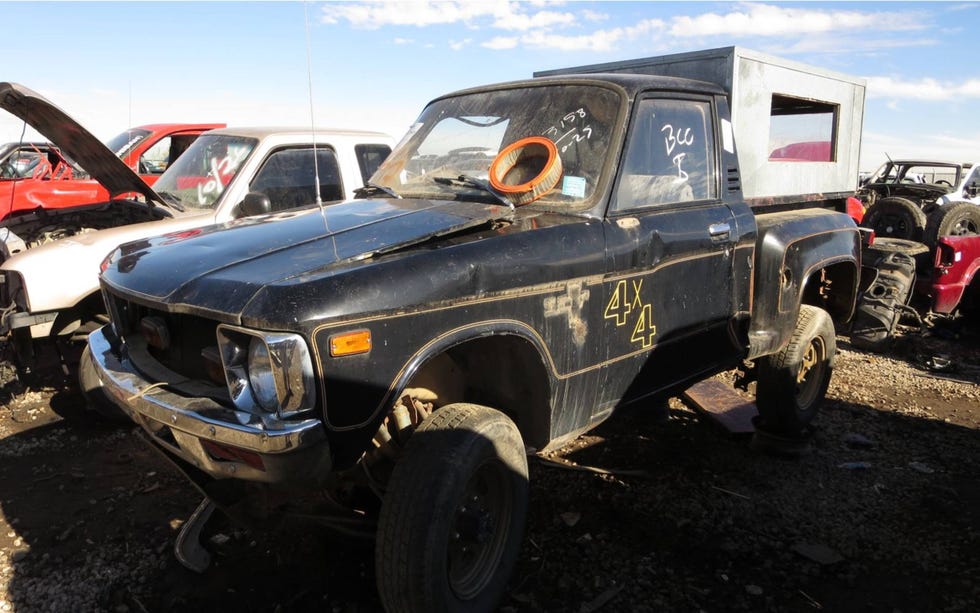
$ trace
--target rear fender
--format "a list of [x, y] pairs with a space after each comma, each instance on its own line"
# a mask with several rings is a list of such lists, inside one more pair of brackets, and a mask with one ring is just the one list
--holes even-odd
[[752, 315], [749, 333], [749, 359], [776, 352], [787, 343], [795, 327], [800, 305], [804, 303], [825, 308], [836, 322], [846, 322], [853, 314], [860, 274], [860, 234], [853, 220], [844, 214], [822, 209], [808, 209], [757, 215], [758, 232], [752, 293]]

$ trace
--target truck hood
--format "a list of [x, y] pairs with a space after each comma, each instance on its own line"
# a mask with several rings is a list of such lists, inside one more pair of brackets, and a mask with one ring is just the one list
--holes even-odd
[[92, 134], [58, 107], [36, 92], [20, 84], [0, 81], [0, 107], [25, 122], [59, 148], [109, 191], [110, 197], [114, 198], [123, 194], [135, 192], [144, 195], [148, 200], [163, 203], [161, 198], [128, 166]]
[[270, 216], [247, 218], [223, 224], [174, 233], [122, 245], [114, 252], [102, 277], [105, 284], [129, 296], [183, 306], [182, 310], [240, 315], [248, 303], [262, 288], [279, 283], [288, 283], [328, 272], [336, 267], [406, 248], [442, 236], [485, 227], [495, 221], [513, 220], [514, 211], [506, 206], [471, 202], [394, 199], [348, 201], [320, 209], [312, 207]]

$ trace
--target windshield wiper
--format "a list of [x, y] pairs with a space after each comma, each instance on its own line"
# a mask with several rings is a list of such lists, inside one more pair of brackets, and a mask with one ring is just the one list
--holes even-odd
[[378, 195], [379, 192], [384, 193], [392, 198], [399, 199], [403, 198], [399, 194], [389, 187], [370, 182], [367, 182], [365, 185], [354, 190], [355, 197], [358, 198], [374, 196]]
[[433, 181], [440, 184], [449, 185], [458, 185], [477, 188], [490, 194], [496, 198], [499, 202], [509, 207], [511, 210], [515, 210], [515, 205], [507, 198], [492, 187], [488, 181], [468, 175], [462, 174], [455, 178], [449, 177], [432, 177]]
[[166, 205], [170, 206], [180, 212], [184, 212], [186, 210], [178, 197], [168, 192], [156, 192], [163, 200]]

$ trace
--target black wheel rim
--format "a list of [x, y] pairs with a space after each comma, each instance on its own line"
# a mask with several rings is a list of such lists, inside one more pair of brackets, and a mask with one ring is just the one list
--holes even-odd
[[810, 342], [803, 356], [797, 376], [797, 385], [796, 389], [797, 405], [802, 411], [808, 409], [817, 399], [826, 367], [826, 345], [821, 337], [815, 337]]
[[911, 230], [912, 224], [906, 216], [895, 214], [883, 215], [875, 231], [879, 234], [902, 238], [907, 238], [911, 236]]
[[479, 594], [493, 578], [501, 559], [509, 537], [510, 521], [514, 506], [513, 492], [509, 486], [508, 468], [499, 460], [492, 460], [485, 463], [476, 471], [468, 482], [464, 496], [457, 505], [447, 553], [448, 573], [451, 588], [460, 600], [470, 600]]

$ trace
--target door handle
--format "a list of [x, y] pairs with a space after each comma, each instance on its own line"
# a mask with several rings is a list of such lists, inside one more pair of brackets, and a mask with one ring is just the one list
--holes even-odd
[[713, 238], [720, 238], [727, 237], [730, 233], [731, 229], [729, 223], [717, 223], [709, 225], [708, 229], [709, 235]]

